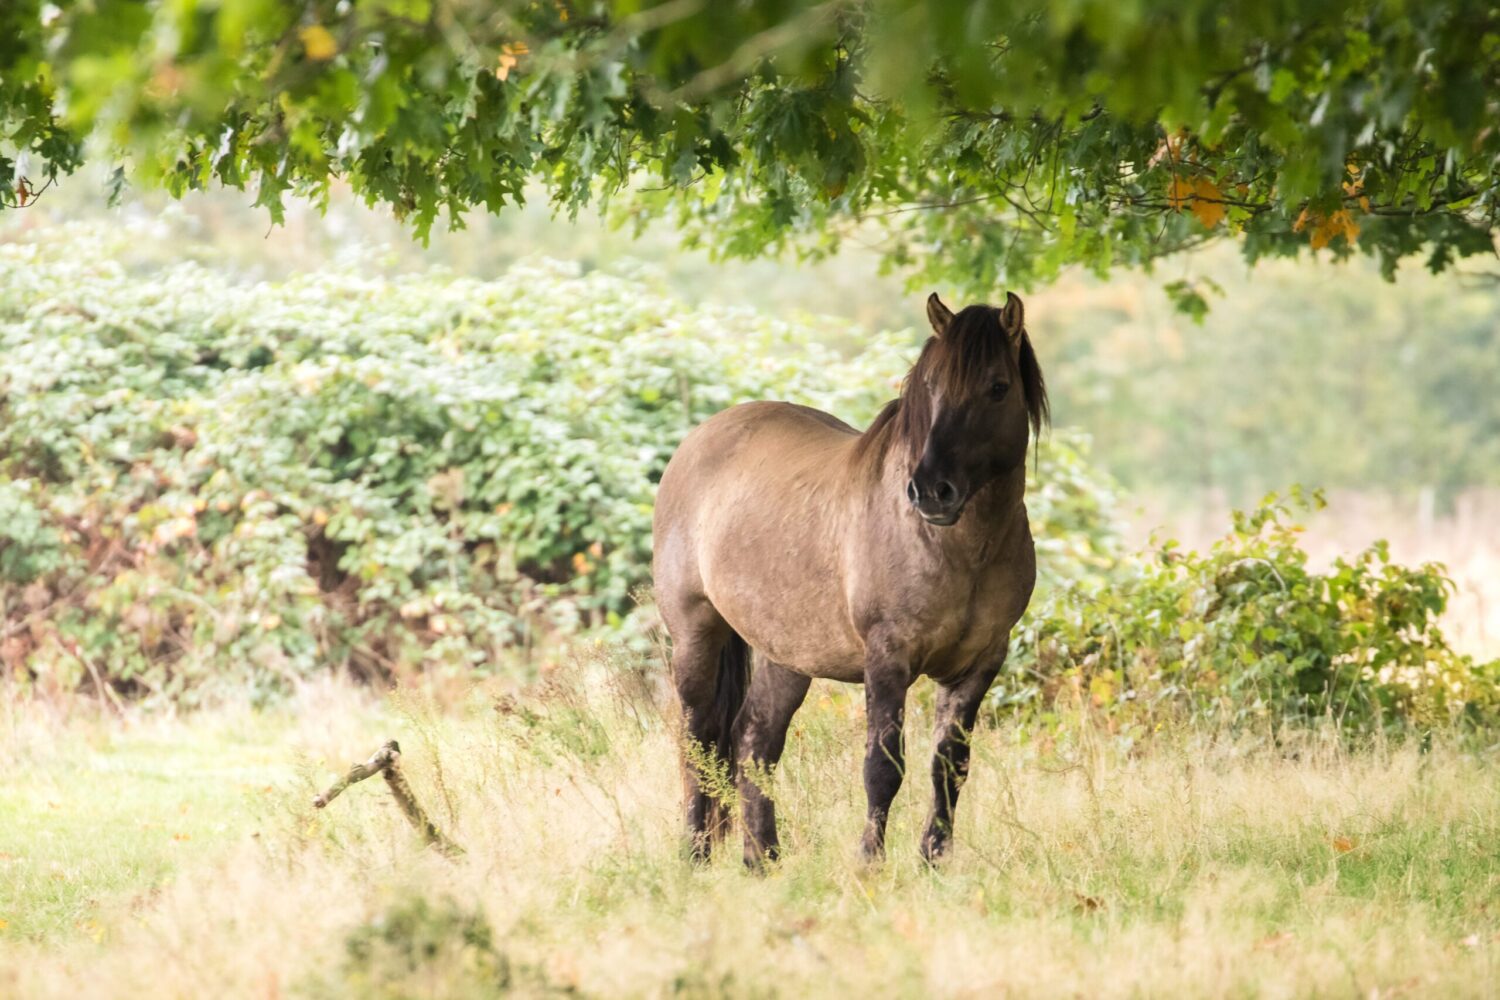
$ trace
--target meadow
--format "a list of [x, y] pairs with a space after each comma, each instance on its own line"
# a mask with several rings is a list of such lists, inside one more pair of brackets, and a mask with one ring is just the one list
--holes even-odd
[[[367, 0], [0, 2], [0, 998], [234, 998], [324, 1000], [527, 997], [1500, 997], [1500, 58], [1496, 0], [1398, 4], [1208, 0], [992, 4], [960, 0]], [[727, 515], [715, 561], [795, 560], [823, 572], [794, 601], [836, 603], [842, 579], [874, 693], [817, 681], [772, 776], [785, 854], [765, 871], [746, 870], [736, 837], [700, 864], [686, 836], [679, 755], [703, 757], [684, 731], [654, 587], [677, 628], [681, 586], [652, 567], [654, 517], [664, 551], [685, 553], [668, 467], [690, 430], [740, 402], [785, 399], [864, 427], [884, 411], [922, 457], [840, 504], [803, 447], [763, 453], [736, 436], [686, 476], [779, 467], [735, 494], [739, 508], [784, 501], [783, 521]], [[984, 692], [950, 852], [935, 866], [920, 861], [937, 693], [919, 679], [898, 716], [888, 676], [999, 651], [994, 613], [1011, 622], [1004, 668]], [[780, 527], [815, 502], [821, 528], [865, 500], [925, 562], [853, 536], [829, 555]], [[711, 570], [708, 599], [756, 643], [802, 670], [837, 659], [732, 610], [775, 601]], [[878, 759], [892, 718], [906, 726], [907, 768], [880, 862], [861, 861], [867, 728], [873, 840], [895, 773]], [[861, 612], [872, 580], [926, 593], [936, 612]], [[998, 478], [1023, 489], [1037, 584], [1016, 506], [996, 503]], [[392, 761], [401, 769], [350, 784], [362, 761]], [[1011, 349], [1023, 387], [992, 363]]]
[[[357, 997], [542, 995], [1489, 996], [1500, 971], [1500, 663], [1495, 662], [1493, 508], [1478, 490], [1430, 499], [1294, 490], [1232, 515], [1224, 492], [1161, 503], [1120, 486], [1158, 460], [1112, 447], [1102, 455], [1076, 426], [1060, 426], [1039, 443], [1028, 500], [1043, 580], [979, 730], [951, 857], [931, 869], [916, 854], [927, 798], [931, 687], [918, 685], [907, 727], [912, 774], [897, 801], [884, 865], [861, 864], [863, 704], [859, 689], [817, 683], [774, 779], [786, 858], [765, 877], [745, 872], [733, 842], [704, 868], [687, 861], [682, 834], [677, 722], [647, 587], [651, 485], [686, 428], [737, 399], [784, 395], [865, 420], [920, 343], [909, 328], [871, 334], [853, 321], [692, 302], [662, 272], [527, 260], [495, 279], [367, 271], [360, 258], [266, 281], [164, 250], [161, 222], [11, 231], [0, 259], [0, 997]], [[423, 845], [378, 779], [354, 786], [321, 811], [312, 796], [390, 737], [425, 809], [465, 853], [449, 859]], [[1048, 346], [1060, 412], [1086, 413], [1103, 398], [1099, 357], [1156, 334], [1134, 313], [1089, 357], [1068, 337]], [[1144, 530], [1166, 522], [1184, 545]]]
[[[1011, 723], [982, 727], [950, 859], [930, 870], [916, 856], [927, 782], [910, 779], [896, 802], [887, 863], [866, 868], [855, 852], [864, 807], [857, 775], [863, 712], [857, 690], [819, 683], [799, 718], [776, 781], [786, 858], [766, 877], [745, 872], [734, 844], [703, 869], [683, 859], [672, 713], [648, 676], [603, 668], [597, 654], [522, 690], [496, 683], [373, 692], [328, 679], [309, 682], [276, 712], [228, 706], [179, 718], [49, 713], [32, 704], [6, 704], [0, 746], [9, 762], [0, 802], [0, 994], [25, 997], [242, 996], [364, 997], [541, 995], [888, 996], [1490, 996], [1500, 970], [1500, 799], [1492, 757], [1448, 742], [1381, 742], [1352, 751], [1335, 733], [1306, 732], [1289, 741], [1184, 731], [1123, 751], [1082, 708], [1050, 736]], [[402, 741], [406, 774], [433, 817], [467, 852], [452, 861], [423, 845], [376, 780], [355, 786], [320, 812], [312, 795], [389, 736]], [[913, 755], [927, 750], [922, 709], [909, 720]]]

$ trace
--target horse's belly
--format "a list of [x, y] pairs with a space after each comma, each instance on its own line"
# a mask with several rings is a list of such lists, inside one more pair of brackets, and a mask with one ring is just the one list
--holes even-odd
[[863, 645], [850, 626], [836, 593], [830, 591], [815, 595], [792, 595], [770, 588], [760, 593], [746, 592], [742, 584], [729, 593], [709, 591], [710, 600], [733, 629], [753, 648], [778, 664], [811, 676], [851, 681], [863, 678]]
[[745, 637], [750, 646], [774, 662], [805, 675], [854, 683], [862, 682], [864, 678], [864, 658], [862, 647], [858, 642], [800, 641], [799, 635], [778, 631], [766, 631], [763, 635], [753, 632]]
[[[740, 551], [719, 551], [711, 565], [729, 569], [717, 572], [705, 565], [703, 575], [707, 596], [718, 612], [751, 647], [777, 663], [810, 676], [852, 681], [863, 677], [863, 645], [849, 619], [834, 566], [823, 565], [815, 546], [802, 547], [769, 542]], [[724, 548], [740, 549], [740, 545], [732, 544]]]

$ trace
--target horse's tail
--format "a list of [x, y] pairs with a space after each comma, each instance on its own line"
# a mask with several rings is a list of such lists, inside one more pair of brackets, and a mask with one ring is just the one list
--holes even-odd
[[719, 759], [727, 764], [730, 778], [736, 777], [737, 765], [735, 746], [735, 723], [746, 696], [750, 682], [752, 653], [747, 643], [738, 633], [732, 632], [720, 652], [716, 689], [712, 709], [714, 726], [712, 731], [717, 734], [715, 748]]

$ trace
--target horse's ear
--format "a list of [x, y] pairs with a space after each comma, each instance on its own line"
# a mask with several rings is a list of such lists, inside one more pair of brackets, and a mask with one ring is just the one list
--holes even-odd
[[1024, 330], [1024, 305], [1021, 299], [1013, 293], [1007, 292], [1007, 301], [1001, 310], [1000, 319], [1002, 327], [1010, 340], [1017, 342]]
[[942, 303], [936, 292], [929, 296], [926, 303], [927, 315], [935, 336], [941, 337], [947, 329], [953, 318], [953, 314], [949, 308]]

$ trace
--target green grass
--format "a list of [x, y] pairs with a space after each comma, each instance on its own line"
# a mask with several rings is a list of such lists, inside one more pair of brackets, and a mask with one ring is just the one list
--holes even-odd
[[240, 712], [204, 714], [189, 721], [135, 719], [128, 726], [110, 718], [53, 726], [30, 724], [3, 741], [9, 760], [0, 789], [0, 940], [50, 942], [80, 934], [101, 937], [108, 905], [144, 906], [183, 868], [215, 857], [252, 834], [265, 819], [296, 766], [292, 750], [281, 741], [291, 721], [287, 717]]
[[[273, 995], [344, 997], [488, 996], [577, 990], [589, 995], [1486, 996], [1500, 983], [1500, 782], [1494, 757], [1443, 744], [1350, 751], [1311, 740], [1294, 754], [1178, 734], [1126, 753], [1086, 727], [1056, 745], [1012, 726], [980, 733], [951, 858], [935, 871], [918, 862], [916, 844], [926, 807], [927, 720], [916, 710], [908, 732], [913, 771], [893, 813], [888, 862], [867, 868], [855, 856], [862, 815], [859, 699], [836, 687], [815, 687], [776, 779], [786, 859], [766, 878], [745, 874], [734, 843], [705, 869], [684, 862], [671, 720], [650, 704], [602, 685], [563, 680], [513, 701], [475, 689], [443, 709], [409, 692], [377, 707], [359, 695], [327, 692], [275, 717], [228, 713], [119, 733], [113, 725], [61, 726], [49, 751], [28, 753], [3, 792], [9, 929], [0, 941], [0, 993], [30, 996]], [[376, 781], [355, 787], [321, 813], [308, 808], [310, 792], [390, 735], [402, 740], [407, 773], [430, 813], [468, 852], [452, 863], [423, 848]]]

